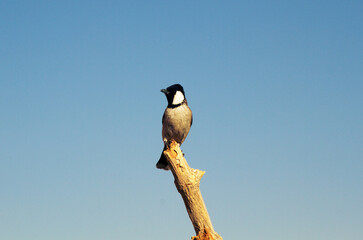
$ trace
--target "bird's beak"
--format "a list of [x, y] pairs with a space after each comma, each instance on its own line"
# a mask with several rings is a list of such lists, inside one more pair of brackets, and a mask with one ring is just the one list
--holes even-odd
[[161, 89], [160, 91], [164, 93], [165, 94], [169, 93], [168, 92], [168, 90], [166, 89]]

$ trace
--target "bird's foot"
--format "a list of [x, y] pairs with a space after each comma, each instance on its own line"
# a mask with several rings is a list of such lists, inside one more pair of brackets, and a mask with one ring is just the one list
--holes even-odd
[[174, 146], [178, 146], [181, 147], [179, 146], [181, 145], [174, 140], [169, 141], [171, 140], [167, 141], [164, 142], [165, 146], [166, 149], [170, 149], [176, 147]]
[[166, 141], [165, 143], [165, 147], [166, 149], [170, 149], [171, 143], [171, 141]]

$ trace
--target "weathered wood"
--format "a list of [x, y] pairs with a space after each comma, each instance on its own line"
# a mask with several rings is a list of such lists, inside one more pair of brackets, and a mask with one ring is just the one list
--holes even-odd
[[179, 144], [173, 141], [164, 152], [164, 153], [174, 177], [176, 187], [183, 199], [190, 219], [198, 236], [192, 237], [192, 240], [224, 240], [214, 230], [209, 216], [199, 188], [201, 179], [205, 172], [197, 169], [190, 168], [179, 147]]

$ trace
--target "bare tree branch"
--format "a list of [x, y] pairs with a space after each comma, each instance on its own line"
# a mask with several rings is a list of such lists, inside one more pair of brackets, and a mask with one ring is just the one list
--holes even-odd
[[179, 147], [179, 144], [173, 141], [170, 145], [170, 147], [163, 152], [167, 160], [171, 170], [174, 176], [175, 182], [176, 187], [183, 199], [189, 216], [192, 223], [196, 232], [197, 236], [193, 237], [192, 236], [192, 240], [224, 240], [214, 230], [200, 191], [200, 181], [205, 172], [197, 169], [190, 168], [181, 151]]

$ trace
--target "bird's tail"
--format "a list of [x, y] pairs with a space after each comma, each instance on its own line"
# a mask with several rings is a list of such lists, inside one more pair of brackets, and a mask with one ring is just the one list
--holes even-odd
[[166, 150], [166, 146], [164, 146], [164, 148], [159, 160], [156, 165], [157, 168], [160, 169], [166, 170], [170, 170], [170, 168], [166, 159], [163, 152]]

